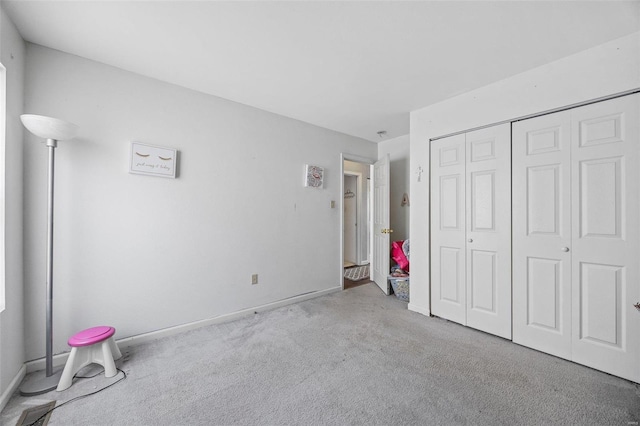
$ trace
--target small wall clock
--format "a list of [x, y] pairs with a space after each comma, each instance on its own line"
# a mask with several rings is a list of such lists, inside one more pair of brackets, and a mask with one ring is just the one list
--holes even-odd
[[305, 167], [305, 187], [323, 188], [324, 169], [322, 167], [306, 164]]

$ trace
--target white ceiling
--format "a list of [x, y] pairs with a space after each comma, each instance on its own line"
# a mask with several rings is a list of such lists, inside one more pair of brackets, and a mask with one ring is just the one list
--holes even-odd
[[640, 30], [640, 2], [606, 1], [469, 1], [385, 1], [363, 2], [350, 1], [230, 2], [206, 1], [53, 1], [3, 0], [4, 7], [25, 40], [115, 66], [127, 70], [373, 141], [381, 141], [376, 132], [386, 130], [388, 139], [409, 133], [409, 112], [456, 95]]

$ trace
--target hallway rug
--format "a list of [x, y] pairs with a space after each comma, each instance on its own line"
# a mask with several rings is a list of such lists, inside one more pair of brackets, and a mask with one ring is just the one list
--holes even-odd
[[365, 265], [361, 266], [357, 266], [344, 269], [344, 277], [345, 278], [351, 281], [358, 281], [369, 277], [369, 265]]

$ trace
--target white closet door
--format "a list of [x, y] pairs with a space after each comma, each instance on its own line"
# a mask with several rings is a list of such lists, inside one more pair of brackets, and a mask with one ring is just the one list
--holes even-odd
[[513, 233], [513, 341], [517, 343], [567, 359], [571, 358], [571, 224], [570, 159], [571, 149], [570, 126], [570, 112], [566, 111], [514, 123], [512, 141]]
[[640, 165], [639, 157], [640, 133], [640, 95], [633, 95], [578, 108], [572, 111], [572, 203], [574, 207], [572, 216], [573, 312], [573, 360], [581, 363], [640, 383], [640, 313], [632, 305], [640, 300], [640, 229], [639, 225]]
[[466, 227], [467, 325], [480, 330], [506, 338], [511, 339], [511, 180], [510, 123], [466, 133]]
[[431, 272], [432, 314], [506, 338], [511, 338], [511, 246], [510, 141], [510, 126], [506, 124], [433, 141], [431, 145]]
[[434, 315], [466, 325], [465, 222], [465, 135], [461, 134], [431, 142], [431, 254], [431, 310]]
[[519, 343], [640, 383], [640, 313], [633, 306], [640, 298], [640, 95], [635, 94], [513, 124], [513, 341]]

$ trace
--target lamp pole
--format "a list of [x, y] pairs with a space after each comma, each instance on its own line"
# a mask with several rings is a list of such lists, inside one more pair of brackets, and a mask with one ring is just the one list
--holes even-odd
[[49, 164], [48, 171], [48, 214], [47, 237], [46, 283], [46, 377], [53, 376], [53, 244], [54, 222], [54, 183], [55, 161], [55, 150], [58, 142], [54, 139], [47, 139], [46, 144], [48, 151]]
[[47, 204], [47, 247], [46, 270], [46, 311], [45, 318], [46, 324], [45, 347], [45, 370], [28, 375], [20, 388], [20, 393], [24, 396], [38, 395], [57, 388], [62, 372], [61, 368], [55, 373], [53, 369], [53, 272], [54, 202], [55, 149], [59, 140], [73, 139], [78, 129], [76, 125], [53, 118], [37, 115], [25, 114], [21, 116], [22, 124], [32, 133], [44, 139], [48, 150], [48, 181]]

